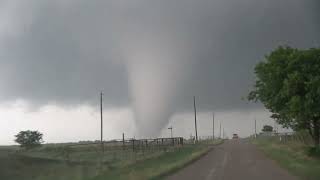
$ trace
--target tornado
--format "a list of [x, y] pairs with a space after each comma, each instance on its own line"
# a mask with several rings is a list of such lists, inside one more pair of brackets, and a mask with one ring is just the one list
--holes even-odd
[[176, 108], [174, 103], [184, 81], [187, 69], [186, 60], [181, 59], [179, 55], [179, 46], [175, 43], [170, 43], [169, 39], [164, 43], [165, 36], [160, 39], [154, 39], [151, 41], [133, 41], [136, 43], [129, 48], [128, 47], [126, 53], [129, 89], [132, 105], [134, 111], [137, 131], [139, 137], [148, 138], [153, 138], [159, 136], [161, 129], [166, 126], [171, 116], [175, 111]]

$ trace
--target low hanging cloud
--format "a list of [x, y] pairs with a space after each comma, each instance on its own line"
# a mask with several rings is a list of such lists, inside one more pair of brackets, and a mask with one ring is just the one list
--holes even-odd
[[103, 90], [106, 107], [124, 107], [133, 106], [137, 126], [144, 136], [156, 136], [174, 112], [192, 110], [192, 96], [197, 96], [200, 110], [230, 110], [256, 107], [241, 100], [248, 92], [254, 79], [253, 68], [256, 63], [263, 59], [264, 55], [279, 45], [287, 44], [299, 48], [319, 47], [320, 41], [319, 2], [315, 0], [304, 1], [296, 0], [275, 1], [265, 0], [260, 1], [250, 0], [239, 1], [235, 0], [196, 1], [190, 0], [164, 1], [133, 0], [85, 1], [31, 1], [25, 2], [9, 0], [0, 2], [0, 101], [5, 102], [23, 99], [36, 106], [42, 106], [54, 103], [60, 105], [76, 106], [84, 104], [93, 105], [98, 104], [98, 93]]

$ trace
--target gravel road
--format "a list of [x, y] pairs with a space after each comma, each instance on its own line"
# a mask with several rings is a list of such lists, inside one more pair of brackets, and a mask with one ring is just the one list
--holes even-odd
[[285, 170], [279, 167], [277, 163], [269, 159], [253, 145], [246, 140], [236, 139], [238, 140], [228, 140], [223, 144], [215, 147], [207, 154], [192, 164], [172, 175], [167, 178], [169, 180], [235, 180], [296, 180], [297, 178], [291, 175]]

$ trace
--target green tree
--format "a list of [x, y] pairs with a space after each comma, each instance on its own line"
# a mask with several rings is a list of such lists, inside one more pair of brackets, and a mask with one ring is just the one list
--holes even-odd
[[264, 125], [262, 131], [265, 132], [272, 132], [273, 131], [273, 127], [269, 125]]
[[248, 98], [249, 100], [262, 102], [267, 109], [272, 112], [272, 116], [277, 122], [285, 127], [289, 127], [295, 130], [307, 129], [311, 136], [313, 137], [315, 145], [319, 145], [320, 127], [320, 49], [310, 48], [312, 49], [302, 50], [296, 49], [289, 47], [280, 47], [275, 50], [265, 57], [266, 60], [257, 64], [255, 68], [256, 80], [253, 90], [249, 93]]
[[43, 141], [42, 140], [43, 134], [37, 131], [32, 131], [28, 130], [26, 131], [21, 131], [16, 135], [14, 136], [16, 137], [15, 142], [17, 142], [22, 147], [28, 149], [34, 148], [35, 147], [40, 146]]

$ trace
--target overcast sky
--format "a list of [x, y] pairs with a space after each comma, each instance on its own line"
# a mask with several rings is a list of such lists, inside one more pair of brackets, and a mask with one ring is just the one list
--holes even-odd
[[0, 122], [0, 144], [11, 144], [14, 135], [20, 130], [37, 129], [43, 132], [47, 142], [73, 141], [99, 138], [99, 117], [98, 108], [100, 91], [104, 92], [105, 139], [119, 138], [123, 131], [131, 137], [153, 137], [167, 135], [167, 126], [175, 124], [175, 135], [186, 137], [193, 133], [192, 125], [193, 119], [193, 95], [197, 98], [200, 125], [203, 136], [210, 135], [211, 112], [216, 111], [218, 121], [222, 121], [229, 135], [236, 132], [245, 137], [252, 133], [252, 122], [255, 116], [261, 121], [260, 125], [274, 123], [268, 118], [269, 114], [261, 105], [256, 105], [242, 100], [248, 93], [254, 81], [253, 67], [256, 63], [263, 60], [264, 56], [279, 45], [288, 45], [299, 48], [320, 47], [320, 2], [316, 0], [196, 0], [112, 0], [100, 1], [72, 0], [42, 1], [32, 0], [28, 1], [0, 0]]

